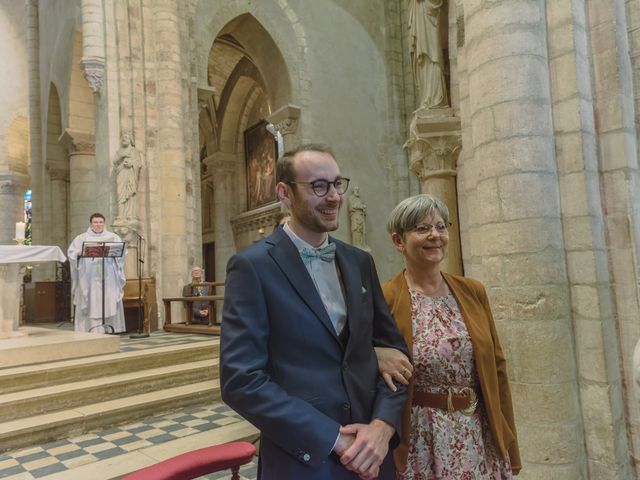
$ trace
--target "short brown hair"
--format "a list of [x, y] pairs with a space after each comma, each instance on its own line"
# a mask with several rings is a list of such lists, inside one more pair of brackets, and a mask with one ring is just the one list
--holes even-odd
[[106, 220], [103, 214], [97, 212], [92, 214], [91, 213], [90, 220], [90, 224], [94, 218], [103, 218], [101, 219]]
[[295, 174], [293, 162], [294, 156], [300, 152], [311, 151], [329, 154], [335, 159], [335, 156], [332, 149], [328, 145], [320, 143], [307, 143], [299, 146], [292, 150], [285, 152], [282, 158], [278, 160], [276, 172], [276, 181], [286, 183], [295, 181]]

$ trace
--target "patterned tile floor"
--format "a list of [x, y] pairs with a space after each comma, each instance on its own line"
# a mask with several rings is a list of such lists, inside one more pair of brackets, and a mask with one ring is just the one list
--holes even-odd
[[[74, 468], [94, 462], [123, 455], [136, 450], [167, 442], [243, 420], [222, 402], [210, 406], [193, 407], [163, 415], [151, 417], [138, 422], [83, 435], [0, 454], [0, 479], [33, 480], [58, 472], [69, 471]], [[189, 334], [179, 334], [161, 331], [155, 331], [147, 338], [131, 339], [128, 334], [120, 334], [120, 351], [125, 352], [211, 340], [217, 338], [211, 335]], [[245, 480], [256, 480], [257, 460], [240, 468], [241, 478]], [[200, 478], [210, 480], [220, 480], [230, 478], [230, 472], [226, 471], [212, 474]], [[64, 324], [56, 328], [67, 330], [72, 328], [71, 324]], [[56, 327], [50, 324], [38, 326]]]
[[[217, 336], [204, 334], [189, 334], [166, 332], [161, 329], [151, 333], [149, 337], [137, 339], [130, 338], [130, 333], [124, 334], [119, 334], [120, 340], [120, 352], [126, 352], [183, 344], [190, 344], [201, 341], [208, 341], [219, 338]], [[73, 330], [73, 324], [70, 322], [65, 322], [61, 324], [29, 324], [33, 326], [69, 331]]]
[[[129, 453], [133, 451], [242, 421], [241, 417], [224, 404], [219, 403], [210, 406], [194, 407], [163, 415], [151, 417], [137, 422], [96, 432], [18, 450], [0, 455], [0, 479], [26, 480], [38, 479], [54, 473], [67, 471], [79, 466]], [[240, 471], [242, 480], [256, 480], [257, 460], [242, 467]], [[230, 478], [230, 472], [226, 471], [208, 475], [201, 479], [216, 480]]]

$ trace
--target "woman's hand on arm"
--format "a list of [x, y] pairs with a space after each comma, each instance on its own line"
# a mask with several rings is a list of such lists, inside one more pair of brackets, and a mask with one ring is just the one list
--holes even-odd
[[397, 389], [394, 384], [394, 380], [407, 386], [411, 377], [412, 377], [413, 367], [409, 359], [400, 351], [394, 348], [382, 347], [375, 347], [374, 349], [377, 356], [379, 371], [390, 390], [395, 392]]

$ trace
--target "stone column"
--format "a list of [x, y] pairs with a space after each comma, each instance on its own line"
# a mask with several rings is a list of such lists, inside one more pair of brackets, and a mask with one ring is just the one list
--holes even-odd
[[[183, 83], [183, 74], [186, 67], [181, 50], [181, 40], [179, 27], [182, 23], [181, 16], [184, 12], [174, 0], [157, 0], [152, 3], [155, 46], [157, 107], [159, 118], [157, 133], [157, 153], [154, 165], [149, 168], [157, 168], [157, 197], [159, 208], [153, 208], [153, 213], [158, 215], [157, 222], [157, 232], [150, 232], [151, 242], [158, 250], [158, 255], [161, 259], [156, 272], [159, 281], [160, 293], [159, 297], [176, 294], [182, 286], [188, 270], [188, 238], [186, 189], [187, 179], [187, 167], [185, 133], [188, 129], [185, 123], [192, 120], [184, 114], [188, 100], [186, 89], [187, 82]], [[174, 318], [180, 318], [182, 306], [176, 305], [173, 311]], [[153, 202], [155, 192], [151, 192], [151, 197]]]
[[224, 279], [226, 274], [226, 262], [235, 252], [233, 233], [231, 227], [231, 221], [234, 199], [232, 194], [233, 190], [232, 182], [236, 167], [236, 155], [231, 153], [217, 152], [206, 160], [208, 169], [213, 172], [215, 221], [215, 263], [216, 267], [215, 276], [216, 281]]
[[408, 152], [410, 169], [420, 180], [421, 192], [435, 196], [442, 200], [449, 208], [451, 226], [450, 231], [450, 240], [448, 253], [442, 265], [443, 270], [450, 273], [461, 275], [463, 271], [461, 253], [456, 182], [456, 167], [461, 148], [460, 121], [453, 117], [438, 115], [432, 118], [415, 118], [414, 123], [414, 136], [404, 145]]
[[104, 21], [104, 14], [101, 0], [82, 0], [81, 5], [82, 12], [83, 54], [80, 65], [84, 72], [85, 78], [93, 92], [99, 94], [103, 85], [105, 65]]
[[4, 175], [0, 175], [0, 205], [3, 205], [0, 209], [0, 244], [15, 244], [14, 240], [15, 236], [15, 223], [19, 221], [24, 221], [24, 214], [23, 195], [28, 186], [28, 178], [24, 175], [13, 173]]
[[95, 140], [94, 135], [84, 132], [66, 129], [58, 141], [67, 149], [69, 157], [69, 199], [69, 228], [68, 239], [80, 233], [88, 227], [90, 215], [97, 211], [96, 194], [96, 173]]
[[[27, 40], [29, 60], [29, 130], [30, 152], [30, 165], [31, 185], [34, 192], [43, 192], [43, 169], [41, 143], [40, 74], [39, 31], [38, 0], [27, 0]], [[43, 244], [43, 206], [42, 194], [33, 196], [32, 205], [32, 238], [35, 244]]]
[[519, 441], [524, 467], [519, 479], [555, 478], [581, 479], [586, 477], [583, 424], [578, 391], [570, 299], [562, 230], [557, 167], [554, 149], [545, 2], [529, 0], [502, 0], [487, 2], [464, 0], [466, 62], [468, 87], [467, 113], [471, 132], [464, 145], [465, 157], [459, 172], [460, 209], [465, 237], [463, 245], [466, 275], [483, 280], [487, 288], [510, 375]]
[[[276, 129], [282, 134], [285, 148], [285, 150], [294, 147], [296, 131], [297, 132], [301, 110], [297, 105], [289, 104], [278, 109], [269, 116], [267, 120], [274, 125]], [[279, 152], [280, 154], [285, 152]]]
[[[47, 164], [46, 169], [49, 175], [50, 197], [51, 206], [50, 210], [52, 218], [50, 222], [51, 230], [49, 238], [52, 245], [60, 247], [63, 252], [66, 252], [69, 245], [69, 233], [67, 211], [69, 203], [73, 204], [75, 200], [68, 202], [69, 164], [62, 165], [51, 162]], [[88, 216], [86, 223], [88, 225]]]

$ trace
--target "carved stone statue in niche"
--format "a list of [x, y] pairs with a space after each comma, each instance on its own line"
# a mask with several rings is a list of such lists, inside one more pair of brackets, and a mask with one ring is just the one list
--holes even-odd
[[118, 219], [123, 220], [132, 219], [136, 219], [135, 204], [139, 181], [140, 174], [143, 164], [142, 156], [139, 150], [135, 148], [135, 144], [131, 132], [127, 131], [123, 131], [121, 135], [121, 147], [119, 148], [113, 161], [116, 178], [118, 209]]
[[348, 209], [350, 221], [351, 237], [351, 244], [365, 250], [369, 251], [370, 249], [366, 243], [365, 232], [366, 234], [366, 206], [360, 197], [359, 187], [355, 186], [354, 185], [352, 193], [349, 197], [348, 205]]
[[440, 34], [440, 17], [444, 0], [409, 0], [408, 28], [409, 46], [413, 73], [418, 89], [419, 100], [419, 110], [449, 107], [444, 70], [445, 66]]

